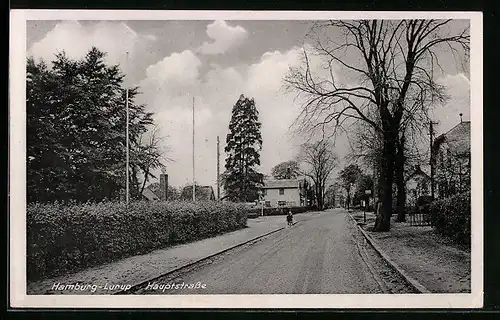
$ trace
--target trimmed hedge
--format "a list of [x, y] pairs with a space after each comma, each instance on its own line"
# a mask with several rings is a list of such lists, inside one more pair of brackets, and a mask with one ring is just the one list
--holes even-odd
[[[294, 214], [302, 213], [310, 211], [317, 210], [317, 209], [313, 207], [300, 206], [296, 206], [294, 207], [282, 207], [284, 208], [276, 207], [264, 207], [263, 214], [265, 216], [285, 215], [288, 214], [289, 210], [291, 210], [293, 215]], [[249, 212], [249, 217], [253, 217], [251, 218], [257, 217], [262, 215], [262, 208], [252, 208]]]
[[30, 204], [27, 208], [27, 276], [29, 281], [63, 274], [109, 262], [128, 256], [142, 254], [172, 245], [197, 240], [246, 227], [248, 209], [239, 204], [213, 201], [199, 202], [156, 202], [140, 201], [131, 203], [127, 209], [125, 203], [107, 202], [92, 204]]
[[465, 193], [459, 194], [446, 199], [433, 201], [430, 205], [431, 220], [432, 224], [439, 233], [449, 238], [458, 243], [470, 246], [471, 236], [471, 195], [469, 191]]

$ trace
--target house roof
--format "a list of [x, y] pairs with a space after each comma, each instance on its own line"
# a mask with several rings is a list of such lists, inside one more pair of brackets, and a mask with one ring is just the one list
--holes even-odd
[[159, 200], [159, 198], [152, 190], [147, 187], [143, 190], [142, 194], [145, 198], [151, 201], [155, 200]]
[[405, 179], [408, 181], [416, 177], [417, 176], [423, 177], [423, 179], [428, 180], [430, 180], [431, 179], [429, 175], [425, 172], [422, 170], [420, 166], [416, 166], [413, 170], [413, 172]]
[[[203, 200], [210, 200], [215, 198], [214, 192], [212, 186], [198, 186], [197, 184], [196, 189], [196, 199]], [[185, 186], [182, 191], [181, 196], [181, 198], [191, 198], [192, 196], [192, 185], [190, 186]]]
[[470, 121], [463, 121], [458, 124], [447, 132], [437, 137], [434, 142], [434, 148], [437, 150], [443, 142], [446, 142], [451, 150], [456, 153], [464, 153], [470, 151], [470, 142], [471, 138], [470, 133]]
[[299, 186], [299, 180], [295, 179], [287, 179], [275, 180], [267, 179], [269, 180], [264, 180], [264, 185], [262, 188], [266, 189], [283, 188], [298, 188]]

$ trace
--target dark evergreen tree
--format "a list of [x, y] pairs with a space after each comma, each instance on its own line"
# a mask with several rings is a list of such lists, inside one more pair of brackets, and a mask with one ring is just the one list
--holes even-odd
[[258, 111], [255, 105], [254, 99], [249, 99], [242, 95], [233, 107], [232, 111], [232, 115], [229, 126], [229, 133], [227, 134], [225, 151], [228, 155], [225, 162], [224, 184], [225, 198], [232, 201], [250, 202], [259, 199], [259, 188], [263, 183], [263, 175], [256, 170], [260, 163], [260, 157], [259, 153], [262, 147], [261, 124], [258, 119]]
[[[71, 60], [63, 53], [57, 54], [50, 69], [44, 62], [37, 63], [30, 57], [27, 62], [27, 166], [28, 200], [44, 202], [58, 200], [73, 200], [80, 201], [110, 199], [118, 198], [125, 186], [125, 90], [122, 86], [123, 75], [117, 65], [109, 66], [104, 63], [105, 53], [93, 47], [82, 60]], [[138, 196], [138, 176], [148, 179], [151, 175], [141, 170], [151, 165], [157, 165], [158, 153], [152, 152], [145, 153], [139, 152], [142, 146], [140, 138], [153, 123], [152, 114], [145, 112], [145, 106], [133, 103], [139, 90], [133, 87], [129, 91], [131, 190], [133, 196]]]

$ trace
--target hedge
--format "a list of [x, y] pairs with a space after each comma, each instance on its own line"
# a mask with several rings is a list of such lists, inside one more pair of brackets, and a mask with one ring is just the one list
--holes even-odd
[[172, 245], [201, 239], [242, 228], [246, 226], [248, 209], [241, 205], [231, 203], [210, 201], [193, 203], [189, 202], [156, 202], [141, 201], [130, 203], [128, 209], [124, 203], [106, 202], [95, 204], [30, 204], [27, 208], [27, 276], [29, 280], [52, 277], [109, 262], [128, 256], [142, 254]]
[[458, 194], [449, 198], [440, 200], [433, 201], [430, 206], [431, 220], [433, 226], [439, 233], [458, 243], [470, 246], [471, 236], [471, 196], [470, 192], [465, 192], [467, 193]]
[[[308, 211], [317, 210], [316, 208], [303, 206], [296, 206], [292, 207], [282, 207], [284, 208], [276, 207], [264, 207], [263, 210], [263, 215], [266, 216], [284, 215], [288, 214], [289, 210], [291, 210], [293, 215], [294, 214], [303, 213]], [[254, 208], [250, 209], [249, 213], [249, 217], [254, 217], [261, 216], [262, 214], [262, 208], [256, 207], [258, 208]]]

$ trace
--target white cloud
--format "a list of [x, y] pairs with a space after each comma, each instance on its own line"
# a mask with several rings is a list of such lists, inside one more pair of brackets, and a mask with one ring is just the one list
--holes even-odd
[[470, 81], [462, 72], [454, 75], [447, 75], [444, 77], [438, 79], [437, 82], [445, 86], [449, 97], [449, 99], [444, 106], [436, 106], [433, 111], [434, 117], [439, 123], [437, 128], [439, 133], [444, 133], [456, 125], [460, 120], [459, 114], [462, 113], [464, 122], [470, 120], [471, 105], [470, 104]]
[[[192, 154], [192, 97], [195, 96], [196, 164], [196, 179], [198, 184], [214, 185], [216, 178], [216, 137], [220, 136], [221, 158], [221, 173], [224, 169], [225, 157], [223, 149], [233, 106], [241, 94], [254, 98], [262, 125], [263, 147], [261, 154], [261, 172], [268, 174], [272, 167], [280, 162], [292, 159], [297, 153], [297, 142], [288, 133], [289, 127], [297, 115], [298, 109], [294, 104], [293, 97], [282, 92], [282, 80], [290, 65], [298, 64], [300, 51], [295, 48], [285, 52], [265, 53], [257, 63], [240, 67], [223, 67], [213, 64], [203, 76], [199, 72], [200, 62], [190, 51], [172, 54], [148, 69], [147, 78], [140, 83], [144, 101], [155, 114], [155, 120], [162, 128], [162, 134], [170, 136], [167, 141], [172, 152], [167, 155], [176, 161], [168, 164], [169, 179], [173, 185], [181, 186], [191, 182], [192, 176], [191, 160]], [[179, 77], [179, 70], [183, 70], [185, 74]]]
[[201, 62], [190, 50], [186, 50], [180, 53], [174, 53], [153, 65], [149, 66], [146, 70], [146, 78], [151, 84], [155, 85], [157, 89], [162, 88], [171, 88], [172, 86], [181, 87], [192, 85], [197, 81], [199, 74], [199, 67], [201, 66]]
[[212, 23], [208, 25], [206, 33], [212, 40], [212, 42], [206, 42], [199, 48], [202, 54], [221, 54], [240, 44], [247, 36], [247, 31], [240, 26], [233, 27], [228, 25], [224, 20], [217, 20]]
[[56, 53], [64, 50], [69, 57], [75, 59], [80, 59], [94, 46], [107, 53], [106, 61], [109, 63], [115, 64], [120, 63], [125, 71], [130, 68], [126, 63], [126, 52], [129, 51], [129, 61], [141, 57], [142, 51], [147, 43], [155, 40], [150, 36], [140, 35], [123, 22], [117, 22], [103, 21], [93, 24], [83, 24], [77, 21], [63, 21], [55, 25], [52, 30], [47, 33], [45, 37], [28, 48], [28, 54], [32, 55], [36, 58], [41, 58], [48, 62], [53, 60]]

